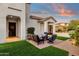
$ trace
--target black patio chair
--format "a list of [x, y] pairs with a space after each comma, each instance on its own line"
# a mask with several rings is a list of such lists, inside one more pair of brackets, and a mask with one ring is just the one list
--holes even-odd
[[56, 39], [57, 35], [55, 34], [53, 34], [52, 38], [53, 40], [51, 41], [54, 41]]
[[48, 40], [48, 33], [46, 32], [44, 32], [45, 36], [44, 37], [45, 40]]
[[39, 38], [39, 36], [37, 34], [36, 37], [38, 46], [40, 43], [44, 43], [44, 37]]
[[53, 34], [52, 37], [51, 36], [48, 40], [48, 43], [54, 43], [55, 38], [56, 40], [57, 35], [55, 34]]

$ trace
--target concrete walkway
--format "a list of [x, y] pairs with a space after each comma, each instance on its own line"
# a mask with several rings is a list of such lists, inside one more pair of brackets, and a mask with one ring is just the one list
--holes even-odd
[[72, 55], [79, 56], [79, 45], [78, 47], [73, 45], [72, 45], [71, 41], [67, 40], [68, 41], [65, 41], [57, 45], [53, 45], [58, 48], [63, 49], [69, 52], [69, 55]]

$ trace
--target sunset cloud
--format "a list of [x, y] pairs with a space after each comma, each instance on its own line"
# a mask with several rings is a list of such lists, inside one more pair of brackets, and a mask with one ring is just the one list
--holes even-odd
[[66, 8], [64, 4], [52, 4], [55, 11], [61, 16], [74, 16], [75, 14], [76, 13], [71, 10]]

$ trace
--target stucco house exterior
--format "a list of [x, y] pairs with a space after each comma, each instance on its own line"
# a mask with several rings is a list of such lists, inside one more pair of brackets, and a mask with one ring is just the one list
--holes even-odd
[[0, 43], [5, 43], [6, 42], [5, 39], [9, 37], [18, 37], [20, 41], [21, 40], [27, 39], [26, 38], [27, 34], [27, 30], [26, 32], [27, 28], [32, 27], [36, 28], [35, 29], [35, 34], [39, 35], [40, 36], [42, 34], [44, 34], [44, 32], [50, 32], [55, 33], [55, 25], [57, 21], [54, 19], [55, 18], [47, 14], [37, 14], [33, 13], [35, 14], [30, 14], [30, 5], [28, 2], [27, 4], [23, 3], [4, 3], [0, 4]]
[[4, 43], [6, 38], [8, 37], [12, 37], [15, 36], [20, 38], [20, 40], [27, 38], [26, 37], [26, 25], [27, 21], [25, 20], [27, 20], [29, 16], [28, 17], [29, 12], [28, 8], [29, 10], [29, 4], [21, 3], [3, 3], [1, 4], [0, 5], [0, 43]]
[[55, 17], [49, 16], [43, 16], [32, 14], [31, 13], [30, 18], [28, 21], [27, 28], [32, 27], [36, 28], [35, 29], [35, 34], [39, 35], [39, 36], [44, 34], [44, 32], [48, 32], [46, 33], [51, 32], [54, 34], [55, 34], [55, 25], [57, 21], [53, 18]]

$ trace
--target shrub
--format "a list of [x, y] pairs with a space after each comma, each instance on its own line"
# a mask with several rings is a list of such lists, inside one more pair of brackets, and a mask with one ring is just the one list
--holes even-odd
[[69, 39], [68, 37], [59, 36], [58, 35], [56, 39], [60, 40], [64, 40], [62, 41]]
[[34, 34], [35, 28], [34, 27], [30, 27], [27, 29], [27, 33], [30, 34]]
[[78, 44], [79, 46], [79, 26], [76, 26], [75, 30], [69, 32], [69, 34], [73, 42], [73, 44], [77, 46]]
[[76, 31], [72, 30], [68, 32], [70, 33], [69, 34], [72, 40], [73, 39], [75, 38], [75, 32]]
[[71, 20], [68, 27], [68, 30], [75, 30], [78, 25], [79, 25], [79, 20]]
[[79, 26], [77, 26], [75, 32], [75, 39], [76, 43], [74, 44], [79, 45]]

